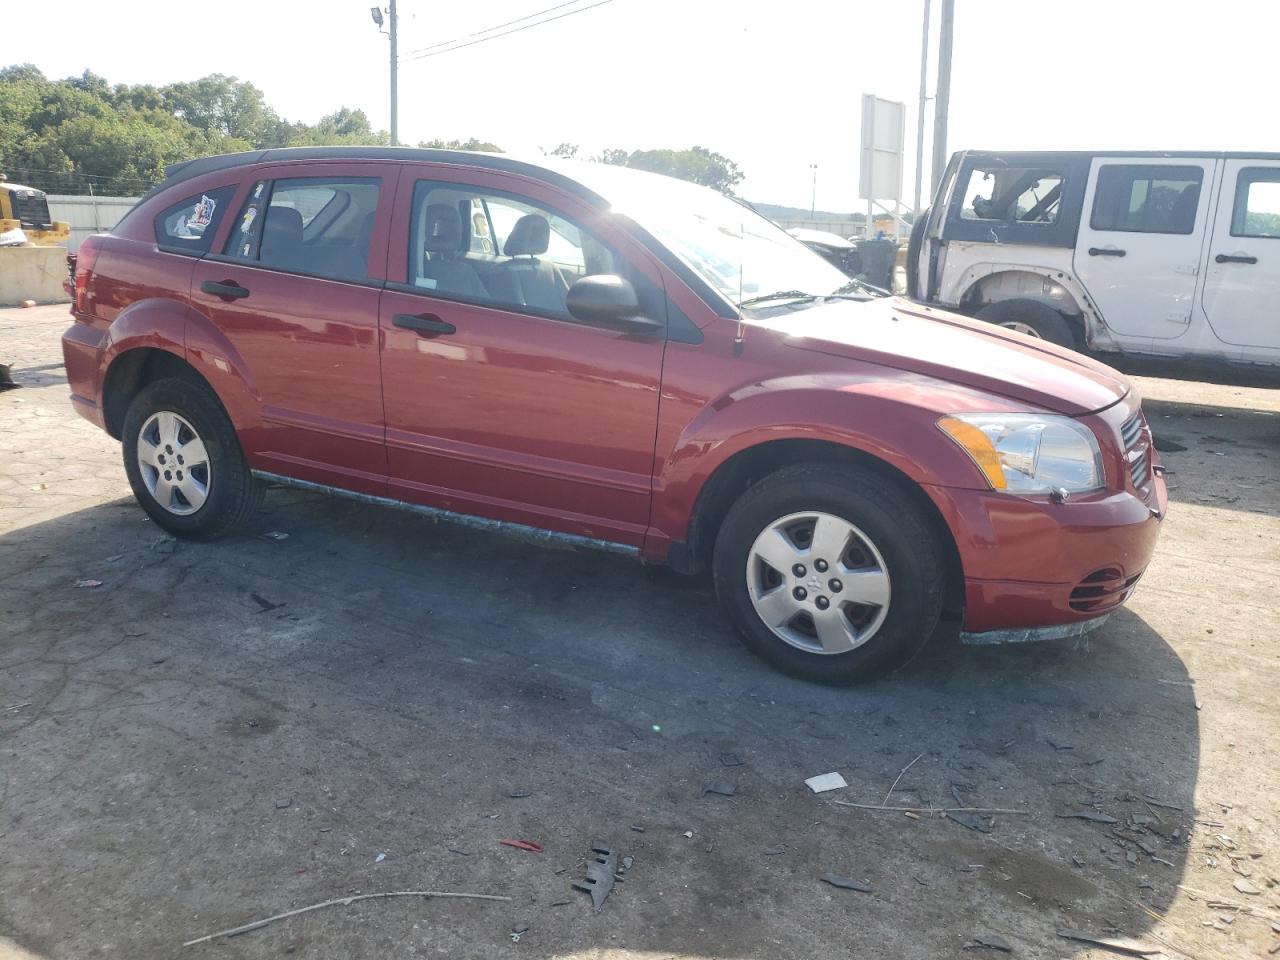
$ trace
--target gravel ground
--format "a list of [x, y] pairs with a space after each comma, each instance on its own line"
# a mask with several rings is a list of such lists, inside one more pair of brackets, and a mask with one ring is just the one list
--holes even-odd
[[[1002, 956], [966, 943], [997, 936], [1020, 958], [1115, 957], [1110, 951], [1058, 937], [1060, 928], [1143, 939], [1176, 958], [1264, 958], [1280, 941], [1278, 629], [1280, 625], [1280, 390], [1140, 378], [1148, 413], [1170, 466], [1173, 502], [1157, 557], [1131, 604], [1085, 642], [964, 649], [947, 623], [912, 667], [882, 682], [843, 691], [814, 687], [778, 675], [746, 653], [719, 619], [709, 586], [607, 555], [544, 549], [402, 513], [302, 492], [272, 490], [250, 531], [214, 545], [176, 543], [149, 524], [128, 493], [116, 444], [71, 412], [59, 358], [66, 307], [0, 310], [0, 354], [24, 388], [0, 394], [0, 958], [225, 957], [894, 958]], [[338, 905], [189, 949], [183, 941], [322, 900], [398, 889], [473, 892], [510, 897], [502, 902], [405, 898]], [[635, 860], [600, 912], [572, 887], [597, 839]], [[832, 797], [878, 805], [908, 763], [887, 805], [997, 807], [1021, 812], [962, 820], [836, 806]], [[838, 770], [849, 788], [813, 796], [804, 778]], [[819, 882], [828, 871], [870, 885], [864, 893]], [[502, 838], [537, 841], [541, 853], [501, 845]], [[737, 789], [732, 797], [703, 791], [719, 780]]]

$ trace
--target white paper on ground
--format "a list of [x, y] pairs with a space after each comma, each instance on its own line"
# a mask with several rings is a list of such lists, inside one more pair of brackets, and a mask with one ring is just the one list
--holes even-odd
[[849, 786], [842, 775], [837, 772], [831, 772], [806, 779], [805, 783], [815, 793], [820, 793]]

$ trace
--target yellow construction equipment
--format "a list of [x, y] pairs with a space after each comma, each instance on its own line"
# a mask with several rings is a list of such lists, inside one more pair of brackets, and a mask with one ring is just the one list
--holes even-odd
[[70, 224], [66, 221], [52, 221], [45, 192], [34, 188], [8, 182], [3, 173], [0, 173], [0, 233], [20, 228], [30, 242], [38, 246], [65, 246], [69, 242]]

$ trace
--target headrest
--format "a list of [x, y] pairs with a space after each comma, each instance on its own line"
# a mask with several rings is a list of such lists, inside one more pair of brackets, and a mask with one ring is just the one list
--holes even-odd
[[456, 253], [461, 249], [462, 227], [460, 215], [457, 207], [450, 204], [429, 204], [426, 209], [426, 235], [424, 239], [424, 247], [426, 251], [436, 253]]
[[503, 252], [506, 256], [535, 255], [544, 253], [548, 250], [550, 229], [548, 219], [538, 214], [529, 214], [518, 219], [505, 243]]
[[264, 244], [301, 244], [303, 229], [303, 219], [299, 211], [291, 207], [271, 205], [267, 208], [263, 237]]

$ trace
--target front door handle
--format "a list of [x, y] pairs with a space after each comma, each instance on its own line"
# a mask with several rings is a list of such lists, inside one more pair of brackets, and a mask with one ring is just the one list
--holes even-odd
[[249, 290], [232, 281], [217, 282], [213, 281], [206, 281], [201, 284], [201, 290], [205, 293], [220, 297], [227, 301], [245, 298], [251, 294]]
[[1127, 254], [1125, 250], [1112, 247], [1108, 248], [1090, 247], [1087, 252], [1091, 256], [1106, 256], [1123, 257]]
[[1258, 260], [1257, 256], [1241, 255], [1219, 254], [1215, 256], [1215, 262], [1219, 264], [1228, 263], [1257, 264]]
[[443, 334], [452, 334], [456, 332], [456, 326], [432, 314], [415, 315], [401, 314], [395, 314], [392, 319], [393, 324], [398, 327], [414, 331], [422, 335], [431, 336]]

